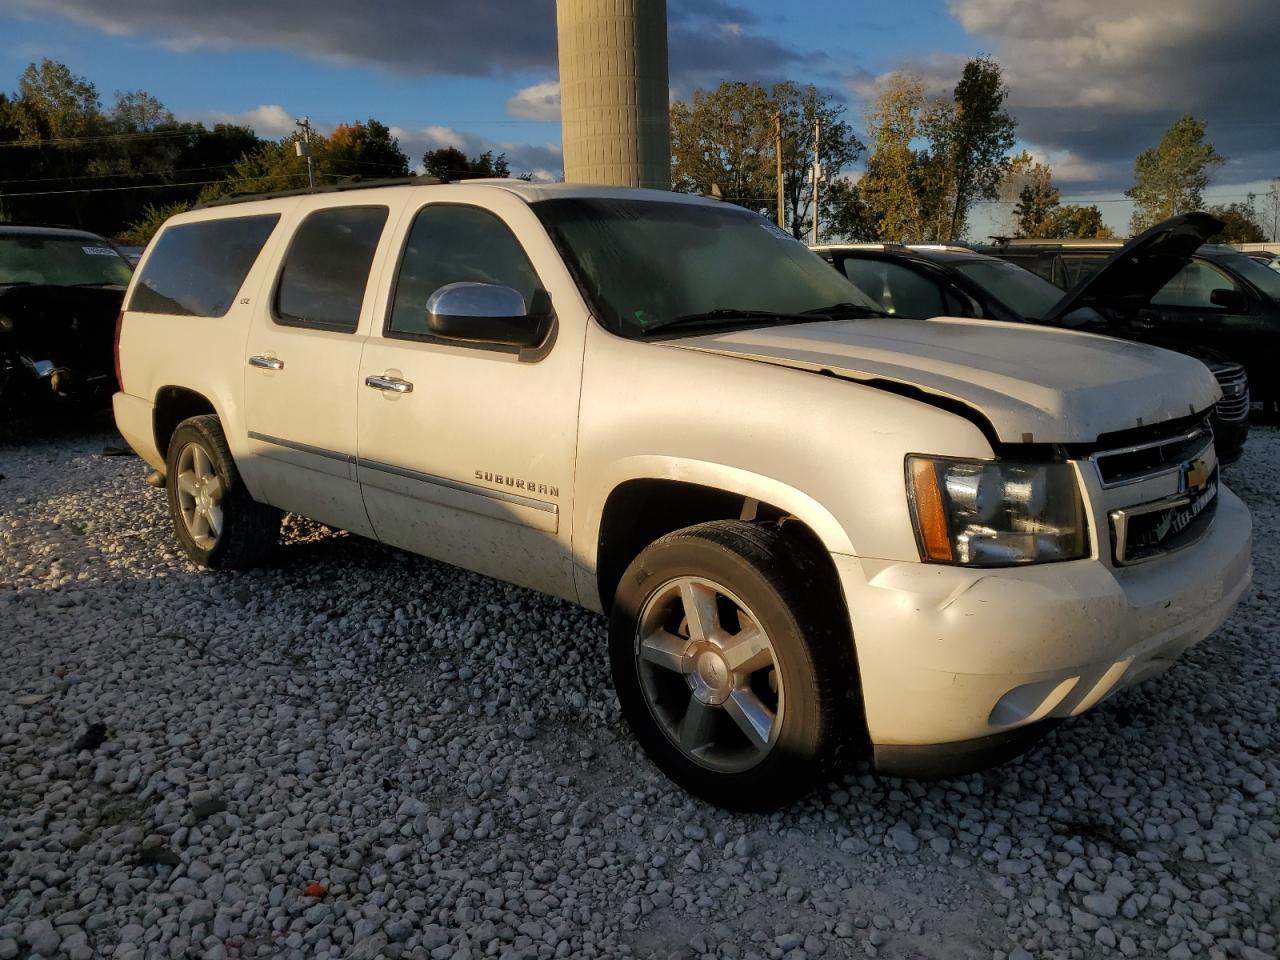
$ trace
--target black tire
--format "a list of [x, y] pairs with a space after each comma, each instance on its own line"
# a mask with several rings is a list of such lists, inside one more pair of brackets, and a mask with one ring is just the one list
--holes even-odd
[[[270, 560], [278, 548], [281, 523], [281, 511], [253, 500], [242, 481], [217, 417], [213, 415], [202, 415], [182, 421], [173, 433], [167, 453], [165, 485], [170, 515], [178, 541], [188, 556], [198, 565], [215, 570], [234, 570], [254, 567]], [[211, 462], [222, 488], [221, 504], [222, 528], [210, 546], [197, 543], [182, 514], [178, 489], [179, 463], [184, 449], [193, 444], [198, 445]]]
[[[834, 774], [866, 736], [851, 633], [838, 588], [823, 560], [802, 538], [790, 536], [776, 524], [721, 521], [694, 526], [666, 535], [642, 551], [622, 576], [610, 617], [610, 653], [612, 672], [623, 715], [648, 756], [672, 780], [691, 793], [721, 807], [738, 810], [770, 810], [789, 803]], [[771, 643], [779, 683], [786, 697], [771, 748], [748, 769], [728, 772], [708, 768], [676, 744], [647, 698], [638, 649], [638, 624], [647, 604], [681, 577], [703, 578], [730, 590], [751, 611]]]

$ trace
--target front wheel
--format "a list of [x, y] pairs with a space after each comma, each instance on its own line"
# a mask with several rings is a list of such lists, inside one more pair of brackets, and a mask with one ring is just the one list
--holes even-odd
[[851, 740], [860, 721], [852, 649], [846, 620], [817, 564], [804, 561], [803, 548], [774, 525], [727, 521], [699, 525], [667, 535], [645, 549], [628, 568], [618, 589], [610, 622], [611, 668], [623, 713], [638, 740], [658, 767], [683, 788], [717, 805], [742, 810], [774, 808], [797, 798], [834, 769], [840, 745]]
[[254, 501], [244, 486], [216, 415], [203, 415], [184, 420], [174, 432], [168, 449], [165, 484], [171, 519], [180, 544], [191, 559], [203, 567], [222, 570], [247, 568], [266, 562], [278, 546], [281, 516], [277, 509]]

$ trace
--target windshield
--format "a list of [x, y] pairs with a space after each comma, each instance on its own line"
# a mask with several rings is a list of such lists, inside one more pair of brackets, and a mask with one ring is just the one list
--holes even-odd
[[1043, 319], [1054, 305], [1060, 301], [1064, 295], [1063, 290], [1036, 274], [1009, 262], [994, 260], [984, 260], [956, 263], [955, 269], [981, 288], [984, 292], [1021, 317], [1031, 320]]
[[816, 254], [760, 216], [737, 206], [606, 198], [574, 198], [540, 201], [532, 205], [560, 249], [599, 321], [613, 333], [634, 338], [671, 320], [723, 309], [797, 314], [845, 303], [876, 310], [876, 305]]
[[104, 241], [93, 237], [18, 233], [0, 235], [0, 286], [16, 284], [85, 285], [110, 285], [127, 286], [131, 277], [131, 270], [126, 261]]
[[1214, 257], [1215, 261], [1224, 265], [1248, 281], [1267, 296], [1280, 301], [1280, 274], [1255, 260], [1242, 254]]

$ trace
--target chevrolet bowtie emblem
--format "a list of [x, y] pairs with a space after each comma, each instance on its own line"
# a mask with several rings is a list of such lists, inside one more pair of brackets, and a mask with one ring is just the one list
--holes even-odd
[[1204, 490], [1208, 485], [1211, 475], [1211, 466], [1203, 459], [1197, 458], [1184, 466], [1184, 473], [1188, 490], [1197, 493]]

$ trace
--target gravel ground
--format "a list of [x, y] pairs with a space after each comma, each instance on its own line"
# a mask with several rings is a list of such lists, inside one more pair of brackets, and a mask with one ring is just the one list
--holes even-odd
[[922, 958], [1275, 957], [1280, 916], [1279, 622], [1272, 598], [1280, 591], [1280, 433], [1259, 430], [1228, 480], [1255, 511], [1257, 586], [1229, 623], [1162, 679], [1123, 694], [1059, 730], [1027, 757], [984, 775], [925, 785], [857, 773], [776, 816], [735, 816], [688, 799], [651, 768], [622, 727], [606, 669], [604, 620], [555, 600], [304, 523], [289, 523], [289, 545], [278, 568], [233, 576], [201, 573], [177, 555], [160, 492], [144, 486], [137, 459], [101, 455], [111, 432], [0, 440], [0, 958], [91, 957], [859, 957]]

